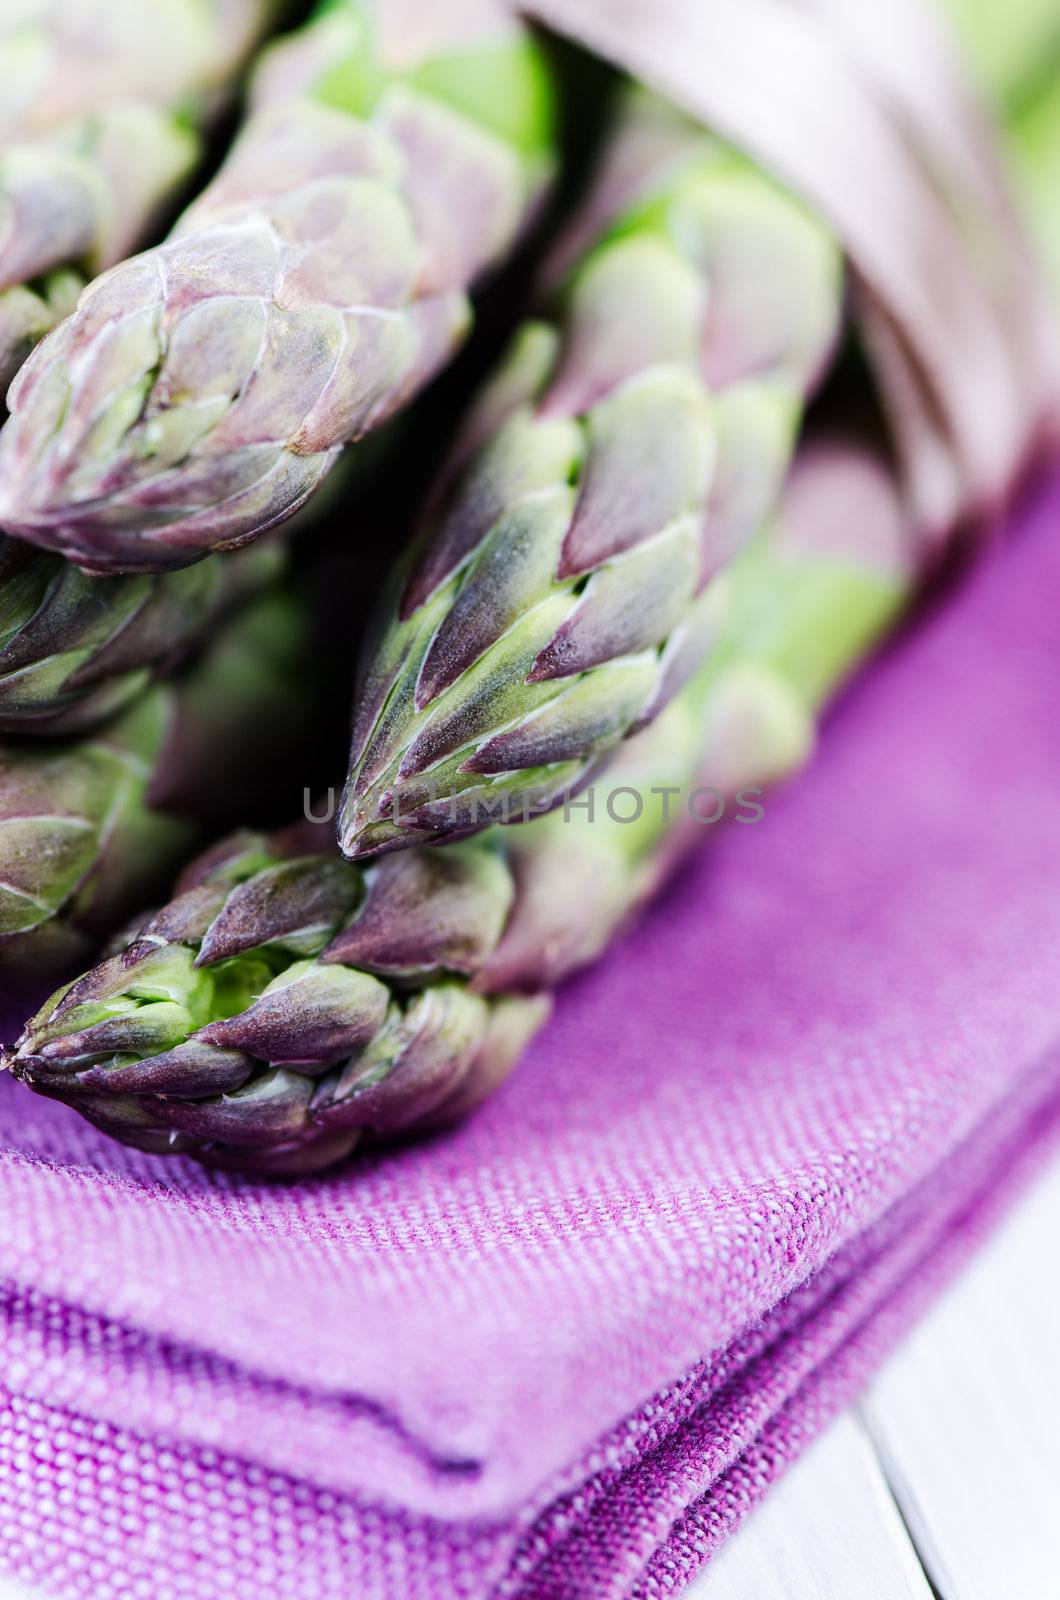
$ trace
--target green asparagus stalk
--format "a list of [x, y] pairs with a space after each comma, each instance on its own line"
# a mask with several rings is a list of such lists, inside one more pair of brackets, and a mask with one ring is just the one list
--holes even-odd
[[1002, 7], [994, 0], [945, 0], [967, 55], [982, 87], [996, 106], [1007, 116], [1018, 110], [1032, 86], [1044, 86], [1055, 73], [1060, 57], [1060, 15], [1055, 0], [1010, 0]]
[[200, 157], [203, 125], [234, 86], [240, 69], [281, 8], [277, 0], [78, 0], [19, 0], [0, 23], [0, 80], [5, 88], [0, 113], [0, 395], [35, 341], [71, 310], [84, 273], [98, 272], [122, 259], [141, 241], [154, 218], [174, 199]]
[[1039, 92], [1031, 94], [1006, 124], [1007, 145], [1025, 215], [1038, 244], [1043, 262], [1060, 304], [1060, 45], [1059, 41], [1053, 63], [1056, 69]]
[[222, 630], [214, 644], [178, 678], [149, 690], [101, 730], [77, 739], [50, 742], [9, 740], [0, 743], [0, 988], [16, 993], [21, 983], [38, 984], [84, 964], [106, 934], [170, 881], [172, 874], [200, 844], [204, 833], [192, 817], [238, 814], [251, 774], [263, 772], [305, 710], [301, 688], [307, 632], [300, 606], [280, 589], [250, 601]]
[[959, 37], [989, 99], [1001, 113], [1000, 125], [1026, 222], [1039, 243], [1044, 265], [1051, 275], [1060, 304], [1060, 13], [1055, 0], [1015, 0], [1001, 8], [992, 0], [947, 0]]
[[116, 268], [88, 289], [77, 312], [38, 347], [10, 392], [11, 419], [0, 440], [0, 522], [9, 532], [63, 553], [93, 573], [156, 570], [190, 564], [211, 550], [239, 545], [288, 516], [316, 490], [344, 448], [398, 411], [447, 359], [468, 331], [470, 289], [507, 251], [535, 205], [551, 162], [551, 77], [541, 52], [501, 0], [443, 0], [422, 9], [406, 0], [327, 0], [313, 23], [266, 53], [256, 76], [252, 116], [224, 166], [162, 246]]
[[816, 712], [893, 619], [914, 581], [913, 546], [886, 470], [856, 449], [833, 447], [808, 455], [795, 473], [780, 524], [735, 562], [718, 597], [717, 650], [653, 725], [627, 744], [607, 776], [606, 790], [521, 829], [497, 829], [462, 843], [390, 854], [362, 869], [328, 852], [306, 853], [304, 828], [280, 836], [238, 835], [187, 872], [173, 901], [139, 928], [126, 947], [47, 1002], [9, 1053], [8, 1063], [31, 1087], [69, 1102], [106, 1131], [140, 1148], [270, 1172], [305, 1173], [345, 1156], [362, 1136], [385, 1138], [466, 1113], [496, 1087], [547, 1013], [549, 990], [606, 946], [729, 796], [753, 808], [761, 786], [799, 765], [812, 745]]
[[502, 407], [491, 390], [474, 425], [483, 442], [434, 510], [410, 574], [392, 597], [363, 675], [339, 834], [342, 850], [353, 859], [534, 814], [584, 782], [621, 741], [656, 715], [708, 647], [715, 592], [735, 556], [775, 507], [807, 397], [833, 350], [842, 314], [842, 264], [836, 243], [818, 221], [769, 178], [664, 104], [637, 92], [627, 102], [596, 193], [586, 204], [594, 236], [580, 244], [550, 318], [524, 328], [501, 386]]
[[237, 605], [273, 584], [285, 565], [284, 552], [275, 544], [263, 543], [226, 560], [217, 556], [195, 567], [161, 575], [92, 579], [58, 556], [0, 536], [0, 734], [59, 736], [83, 732], [130, 705], [154, 678], [173, 670]]

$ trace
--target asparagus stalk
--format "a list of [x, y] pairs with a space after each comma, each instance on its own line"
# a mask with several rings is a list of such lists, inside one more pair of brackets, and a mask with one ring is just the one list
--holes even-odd
[[1055, 70], [1038, 92], [1032, 93], [1006, 123], [1006, 140], [1023, 207], [1060, 306], [1060, 43], [1059, 39], [1053, 60]]
[[475, 831], [493, 820], [532, 816], [582, 784], [623, 739], [655, 717], [709, 645], [716, 592], [735, 556], [774, 508], [806, 401], [835, 344], [842, 313], [842, 256], [826, 229], [773, 181], [667, 106], [638, 91], [628, 100], [588, 215], [550, 319], [524, 328], [502, 385], [503, 407], [489, 393], [480, 446], [433, 512], [411, 572], [390, 600], [363, 674], [338, 837], [350, 858]]
[[958, 35], [979, 82], [1000, 115], [1000, 128], [1028, 229], [1039, 243], [1043, 264], [1053, 280], [1060, 305], [1060, 13], [1055, 0], [1013, 0], [1001, 9], [993, 0], [945, 0]]
[[196, 567], [162, 575], [91, 579], [58, 556], [0, 536], [0, 734], [59, 736], [83, 732], [130, 705], [154, 678], [174, 669], [236, 605], [273, 584], [284, 566], [284, 553], [277, 545], [265, 543], [225, 560], [216, 556]]
[[1030, 86], [1044, 83], [1053, 76], [1060, 56], [1060, 17], [1055, 0], [1011, 0], [1002, 8], [993, 0], [945, 0], [945, 7], [951, 14], [965, 51], [982, 87], [1006, 116], [1018, 110]]
[[0, 112], [0, 390], [4, 390], [34, 342], [71, 310], [85, 272], [98, 272], [128, 255], [192, 171], [200, 154], [203, 124], [233, 86], [241, 67], [279, 10], [278, 0], [101, 0], [20, 0], [0, 24], [0, 78], [5, 90]]
[[7, 1056], [8, 1065], [33, 1088], [67, 1101], [109, 1133], [144, 1149], [272, 1172], [309, 1172], [346, 1155], [363, 1135], [382, 1139], [464, 1113], [484, 1098], [507, 1072], [548, 1011], [547, 993], [565, 976], [597, 955], [672, 867], [679, 851], [703, 834], [704, 784], [727, 796], [775, 779], [803, 761], [812, 744], [816, 711], [894, 618], [914, 582], [914, 550], [887, 472], [859, 450], [834, 447], [807, 456], [795, 474], [780, 523], [731, 567], [719, 607], [717, 650], [654, 724], [623, 748], [591, 813], [583, 807], [453, 845], [391, 854], [361, 869], [327, 852], [306, 853], [303, 828], [281, 836], [239, 835], [186, 872], [174, 901], [140, 927], [127, 947], [48, 1000]]
[[267, 52], [257, 73], [252, 116], [221, 171], [162, 246], [118, 267], [90, 287], [76, 313], [38, 347], [10, 392], [11, 419], [0, 441], [0, 524], [21, 537], [62, 552], [92, 572], [156, 570], [189, 564], [211, 550], [238, 546], [291, 514], [322, 483], [345, 444], [369, 432], [405, 404], [448, 358], [469, 329], [469, 289], [508, 250], [539, 196], [551, 159], [551, 76], [537, 47], [500, 0], [448, 0], [424, 9], [406, 0], [328, 0], [312, 24]]
[[6, 741], [0, 744], [0, 987], [16, 992], [21, 983], [38, 983], [84, 964], [106, 934], [162, 888], [203, 839], [202, 827], [191, 819], [203, 814], [232, 816], [253, 772], [260, 774], [301, 718], [306, 629], [300, 608], [291, 596], [279, 590], [248, 602], [207, 651], [180, 677], [148, 691], [100, 731], [69, 741]]

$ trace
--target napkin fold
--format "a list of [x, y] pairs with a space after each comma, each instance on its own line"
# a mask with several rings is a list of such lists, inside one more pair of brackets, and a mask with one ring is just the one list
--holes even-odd
[[556, 1018], [506, 1089], [462, 1129], [294, 1186], [240, 1180], [115, 1147], [69, 1112], [5, 1081], [0, 1094], [0, 1266], [5, 1354], [0, 1401], [0, 1567], [58, 1599], [357, 1596], [359, 1600], [603, 1600], [677, 1593], [781, 1468], [848, 1399], [1033, 1171], [1060, 1134], [1060, 539], [1060, 482], [1044, 488], [956, 594], [917, 621], [836, 710], [812, 770], [767, 803], [762, 823], [718, 833], [641, 929], [563, 996]]

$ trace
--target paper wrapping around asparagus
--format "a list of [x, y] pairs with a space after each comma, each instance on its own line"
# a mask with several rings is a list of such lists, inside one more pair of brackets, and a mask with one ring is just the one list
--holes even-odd
[[895, 0], [884, 8], [849, 0], [524, 0], [516, 8], [575, 38], [663, 92], [756, 157], [817, 206], [835, 228], [861, 281], [861, 313], [915, 506], [926, 532], [940, 538], [956, 524], [996, 507], [1043, 436], [1060, 428], [1060, 335], [1041, 283], [1039, 270], [1011, 200], [991, 121], [972, 93], [956, 52], [933, 8], [920, 0]]

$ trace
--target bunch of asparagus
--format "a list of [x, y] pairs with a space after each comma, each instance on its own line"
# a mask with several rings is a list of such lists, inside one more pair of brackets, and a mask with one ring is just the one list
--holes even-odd
[[[293, 452], [257, 442], [275, 435], [277, 412], [299, 404], [327, 439], [310, 468], [319, 481], [348, 435], [398, 410], [467, 327], [469, 283], [515, 239], [551, 167], [549, 76], [542, 54], [498, 6], [454, 6], [448, 32], [393, 4], [326, 4], [309, 26], [264, 53], [255, 73], [254, 109], [228, 161], [178, 228], [178, 242], [119, 266], [87, 290], [81, 307], [38, 352], [45, 369], [73, 389], [61, 400], [63, 428], [73, 430], [79, 406], [90, 433], [73, 447], [81, 461], [122, 448], [121, 426], [134, 423], [136, 368], [148, 333], [161, 410], [127, 446], [147, 473], [162, 471], [162, 432], [179, 454], [201, 445], [202, 461], [186, 464], [182, 479], [209, 474], [208, 499], [248, 470], [272, 489], [301, 471]], [[161, 545], [162, 558], [100, 563], [125, 575], [92, 578], [61, 556], [8, 537], [0, 545], [0, 991], [84, 961], [100, 937], [159, 889], [202, 838], [185, 811], [227, 817], [271, 745], [274, 755], [305, 711], [301, 689], [308, 629], [274, 543], [186, 567]], [[131, 231], [98, 252], [76, 244], [89, 198], [112, 217], [147, 226], [146, 206], [135, 214], [111, 157], [131, 136], [117, 114], [128, 102], [185, 150], [256, 39], [283, 9], [263, 0], [168, 0], [155, 19], [126, 0], [109, 0], [102, 17], [83, 7], [30, 6], [2, 38], [25, 94], [3, 114], [0, 216], [11, 220], [0, 247], [0, 284], [34, 284], [51, 267], [99, 264], [127, 253]], [[169, 193], [174, 170], [145, 139], [138, 144], [144, 195]], [[140, 544], [157, 518], [115, 509], [114, 521]], [[306, 398], [307, 365], [336, 358], [315, 405]], [[159, 303], [146, 310], [130, 283], [149, 281]], [[458, 228], [449, 200], [469, 205], [472, 230]], [[71, 57], [90, 40], [89, 70], [77, 75]], [[41, 238], [34, 243], [15, 202], [30, 209]], [[1, 434], [5, 454], [20, 432], [17, 416]], [[13, 484], [9, 457], [0, 471], [1, 497]], [[227, 431], [218, 394], [229, 384]], [[245, 430], [246, 447], [233, 447], [232, 428]], [[261, 409], [262, 380], [273, 401]]]
[[815, 712], [899, 610], [913, 580], [916, 555], [886, 469], [858, 449], [837, 447], [807, 454], [793, 476], [784, 508], [766, 536], [736, 564], [711, 656], [652, 726], [632, 740], [584, 801], [524, 827], [495, 830], [443, 850], [426, 847], [392, 854], [362, 869], [325, 850], [309, 851], [303, 828], [274, 838], [243, 833], [210, 852], [182, 877], [176, 898], [137, 929], [126, 947], [52, 998], [31, 1022], [11, 1055], [12, 1069], [34, 1087], [71, 1103], [105, 1130], [144, 1148], [270, 1172], [303, 1173], [345, 1156], [362, 1135], [391, 1136], [464, 1113], [498, 1084], [547, 1012], [547, 994], [562, 978], [596, 956], [663, 879], [682, 845], [703, 832], [728, 798], [751, 808], [762, 787], [800, 764], [812, 746]]
[[[886, 456], [861, 444], [800, 442], [805, 408], [845, 344], [843, 251], [827, 222], [768, 174], [657, 96], [631, 86], [619, 92], [590, 183], [541, 273], [533, 312], [465, 415], [408, 556], [397, 566], [364, 649], [339, 826], [301, 821], [275, 834], [245, 828], [187, 866], [168, 905], [137, 918], [102, 962], [52, 995], [5, 1057], [17, 1076], [135, 1146], [273, 1173], [305, 1173], [344, 1157], [361, 1138], [387, 1138], [464, 1114], [500, 1082], [546, 1014], [556, 984], [600, 953], [720, 814], [754, 821], [761, 791], [807, 759], [821, 709], [909, 601], [925, 561]], [[232, 745], [228, 723], [253, 731], [281, 691], [266, 674], [216, 688], [216, 657], [251, 633], [287, 662], [271, 541], [233, 556], [316, 494], [344, 448], [408, 405], [468, 334], [474, 290], [526, 232], [556, 161], [553, 124], [563, 73], [500, 0], [327, 0], [308, 26], [265, 51], [254, 71], [248, 119], [217, 175], [160, 245], [104, 274], [22, 367], [0, 450], [0, 731], [0, 943], [29, 975], [82, 959], [195, 848], [168, 795], [174, 772], [191, 794]], [[1009, 133], [1032, 217], [1044, 219], [1042, 172], [1060, 161], [1055, 84], [1019, 95], [1008, 80]], [[50, 264], [91, 264], [69, 207]], [[198, 697], [214, 725], [187, 745], [183, 704]], [[109, 181], [102, 144], [82, 137], [78, 160]]]

